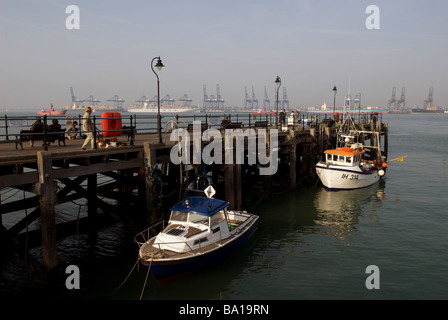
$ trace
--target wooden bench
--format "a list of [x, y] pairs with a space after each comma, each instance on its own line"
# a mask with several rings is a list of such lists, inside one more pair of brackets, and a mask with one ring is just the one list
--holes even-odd
[[[16, 134], [16, 139], [15, 144], [17, 149], [18, 145], [20, 145], [22, 150], [23, 150], [23, 142], [26, 141], [43, 141], [44, 139], [44, 132], [36, 132], [29, 130], [21, 130], [19, 134], [17, 136]], [[47, 131], [46, 135], [46, 139], [47, 145], [52, 142], [54, 142], [58, 139], [58, 146], [61, 146], [61, 142], [65, 145], [65, 133]]]
[[131, 131], [131, 127], [123, 126], [121, 135], [127, 135], [127, 139], [129, 140], [132, 139], [130, 138], [135, 139], [135, 133], [138, 131], [134, 128], [133, 127]]
[[257, 129], [257, 127], [266, 128], [268, 125], [268, 121], [256, 121], [254, 125]]
[[[203, 132], [208, 129], [208, 125], [206, 124], [202, 124], [201, 122], [201, 132]], [[193, 132], [193, 125], [191, 122], [189, 125], [188, 123], [187, 130], [189, 132]]]
[[231, 129], [242, 128], [243, 126], [242, 122], [234, 122], [230, 123], [221, 125], [221, 129]]

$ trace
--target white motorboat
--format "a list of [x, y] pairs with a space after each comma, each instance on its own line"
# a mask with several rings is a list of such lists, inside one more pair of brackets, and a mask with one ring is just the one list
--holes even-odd
[[256, 231], [259, 217], [244, 211], [228, 210], [229, 203], [225, 201], [201, 196], [189, 196], [171, 208], [171, 215], [167, 225], [156, 235], [151, 237], [150, 233], [153, 227], [138, 234], [135, 239], [139, 247], [139, 258], [142, 264], [149, 266], [156, 279], [164, 281], [188, 274], [212, 265], [227, 257], [243, 245]]

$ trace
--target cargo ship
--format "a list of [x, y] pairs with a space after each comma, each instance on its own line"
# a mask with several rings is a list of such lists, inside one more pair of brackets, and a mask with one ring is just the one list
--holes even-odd
[[411, 108], [411, 113], [416, 114], [440, 114], [445, 112], [441, 109], [437, 108], [413, 108], [412, 110]]

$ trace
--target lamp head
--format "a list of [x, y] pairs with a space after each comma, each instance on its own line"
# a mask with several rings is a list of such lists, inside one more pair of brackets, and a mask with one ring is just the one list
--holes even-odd
[[275, 82], [273, 82], [277, 85], [281, 84], [281, 80], [279, 76], [277, 76]]
[[165, 67], [162, 62], [160, 58], [161, 57], [159, 57], [155, 66], [159, 71], [164, 67]]

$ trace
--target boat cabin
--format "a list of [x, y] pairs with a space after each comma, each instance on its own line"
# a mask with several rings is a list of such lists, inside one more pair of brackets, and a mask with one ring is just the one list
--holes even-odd
[[325, 151], [325, 162], [331, 165], [346, 166], [359, 166], [362, 159], [362, 155], [363, 155], [365, 151], [360, 149], [355, 149], [346, 147], [344, 148], [339, 148]]
[[153, 246], [166, 250], [170, 250], [176, 252], [187, 252], [195, 249], [202, 245], [203, 246], [210, 244], [228, 236], [229, 232], [228, 218], [227, 213], [228, 202], [222, 200], [197, 196], [190, 196], [171, 208], [171, 213], [168, 226], [157, 236]]

